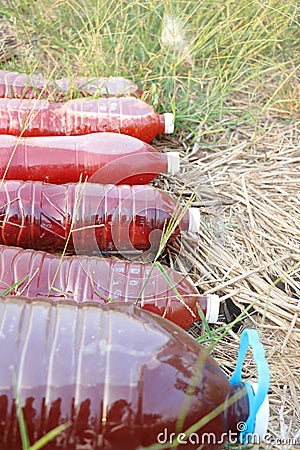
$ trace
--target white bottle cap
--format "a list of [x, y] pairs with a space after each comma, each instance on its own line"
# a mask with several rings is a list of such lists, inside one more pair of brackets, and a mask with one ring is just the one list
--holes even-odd
[[163, 114], [165, 123], [165, 128], [164, 133], [167, 134], [172, 134], [174, 131], [174, 117], [173, 113], [165, 113]]
[[189, 209], [188, 207], [189, 217], [189, 225], [188, 232], [199, 232], [200, 228], [200, 209], [195, 207], [190, 207]]
[[218, 320], [220, 305], [220, 298], [218, 295], [214, 294], [208, 294], [207, 297], [207, 304], [206, 319], [208, 323], [216, 323]]
[[180, 157], [179, 152], [168, 152], [166, 153], [167, 157], [167, 172], [173, 174], [175, 174], [179, 172], [180, 168]]
[[[266, 433], [268, 428], [269, 416], [269, 401], [268, 394], [265, 398], [256, 415], [254, 431], [254, 439], [255, 441], [257, 435], [260, 439], [264, 439], [263, 438]], [[249, 382], [255, 394], [257, 392], [258, 384], [253, 382]]]

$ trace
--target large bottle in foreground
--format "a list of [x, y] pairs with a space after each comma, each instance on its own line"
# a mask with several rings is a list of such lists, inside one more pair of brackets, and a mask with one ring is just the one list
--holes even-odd
[[138, 257], [149, 255], [149, 259], [156, 254], [163, 242], [165, 236], [172, 240], [182, 232], [198, 231], [200, 223], [198, 208], [189, 208], [185, 210], [177, 205], [175, 200], [166, 193], [152, 186], [146, 185], [126, 186], [103, 185], [92, 183], [54, 185], [40, 182], [4, 181], [0, 187], [0, 244], [10, 245], [47, 251], [51, 253], [64, 250], [70, 253], [78, 253], [90, 254], [104, 252], [130, 253]]
[[111, 302], [129, 302], [137, 304], [140, 308], [153, 312], [175, 323], [185, 329], [201, 319], [199, 313], [200, 309], [208, 322], [213, 323], [218, 320], [219, 306], [219, 297], [215, 295], [204, 296], [200, 294], [189, 279], [178, 272], [166, 266], [134, 261], [116, 260], [111, 258], [80, 256], [63, 257], [49, 254], [44, 252], [0, 245], [0, 295], [7, 292], [11, 295], [30, 297], [41, 297], [48, 296], [59, 300], [63, 299], [71, 301], [104, 303]]
[[[206, 450], [221, 449], [232, 431], [237, 439], [242, 422], [250, 435], [255, 432], [255, 422], [265, 432], [267, 421], [264, 401], [268, 386], [267, 376], [263, 386], [259, 384], [256, 395], [249, 384], [241, 382], [231, 384], [213, 358], [190, 336], [178, 327], [152, 314], [131, 306], [117, 304], [101, 306], [77, 305], [47, 301], [7, 298], [0, 301], [0, 450], [20, 450], [21, 444], [18, 430], [15, 398], [17, 389], [31, 444], [60, 424], [70, 422], [69, 427], [47, 445], [47, 450], [69, 449], [109, 450], [113, 449], [136, 450], [152, 445], [167, 444], [164, 448], [169, 448], [176, 438], [185, 441], [179, 448], [192, 449], [201, 447]], [[258, 371], [269, 372], [264, 356], [260, 354]], [[13, 384], [13, 373], [16, 379], [15, 388]]]

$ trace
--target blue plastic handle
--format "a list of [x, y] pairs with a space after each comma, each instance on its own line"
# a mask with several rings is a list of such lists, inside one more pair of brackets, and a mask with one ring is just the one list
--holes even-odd
[[270, 382], [270, 373], [263, 346], [260, 341], [258, 333], [255, 329], [245, 329], [242, 333], [240, 339], [240, 343], [235, 371], [232, 376], [230, 382], [232, 384], [236, 384], [242, 382], [242, 367], [248, 349], [251, 348], [252, 350], [253, 357], [257, 367], [258, 377], [258, 386], [257, 391], [254, 395], [252, 388], [248, 383], [244, 383], [247, 389], [249, 402], [249, 415], [246, 421], [245, 430], [240, 432], [239, 439], [242, 444], [248, 444], [254, 431], [256, 416], [259, 409], [268, 393]]

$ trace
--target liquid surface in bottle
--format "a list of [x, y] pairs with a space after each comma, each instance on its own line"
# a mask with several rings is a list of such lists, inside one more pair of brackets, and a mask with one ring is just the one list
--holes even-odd
[[50, 82], [41, 76], [34, 75], [30, 76], [26, 74], [4, 70], [0, 70], [0, 98], [20, 98], [24, 99], [54, 97], [57, 101], [65, 99], [67, 94], [79, 94], [83, 96], [125, 96], [132, 95], [141, 98], [142, 92], [135, 83], [122, 77], [114, 77], [88, 78], [75, 76], [71, 79], [67, 78], [60, 79], [54, 82]]
[[17, 136], [59, 136], [80, 135], [99, 132], [111, 132], [120, 133], [132, 136], [150, 143], [158, 134], [165, 132], [165, 115], [160, 115], [148, 104], [134, 97], [89, 99], [85, 98], [70, 100], [64, 103], [51, 103], [45, 100], [0, 99], [0, 134], [7, 134]]
[[[168, 321], [129, 305], [112, 304], [103, 306], [77, 305], [12, 298], [0, 300], [0, 443], [0, 450], [21, 449], [18, 431], [11, 368], [15, 368], [18, 392], [26, 423], [31, 444], [50, 430], [70, 420], [70, 426], [47, 446], [48, 450], [68, 449], [79, 450], [84, 446], [91, 450], [105, 450], [118, 449], [133, 450], [159, 443], [165, 443], [198, 422], [221, 405], [219, 413], [201, 428], [195, 427], [194, 438], [203, 439], [205, 450], [221, 449], [230, 430], [236, 433], [238, 423], [246, 420], [248, 413], [248, 398], [242, 385], [232, 386], [213, 358], [188, 334]], [[188, 440], [180, 448], [194, 449], [196, 445]], [[215, 441], [207, 443], [207, 433], [215, 434]]]
[[[148, 254], [150, 259], [156, 255], [167, 226], [175, 222], [168, 240], [172, 240], [182, 232], [189, 230], [189, 212], [176, 207], [176, 201], [163, 191], [148, 185], [126, 186], [103, 185], [92, 183], [55, 185], [39, 182], [4, 181], [0, 189], [0, 244], [10, 245], [47, 251], [51, 253], [65, 250], [70, 253], [77, 253], [92, 254], [102, 252], [130, 253], [139, 257], [142, 251], [144, 259]], [[180, 217], [178, 213], [182, 213], [181, 220], [174, 221], [175, 217]]]
[[108, 258], [81, 256], [63, 257], [32, 250], [24, 250], [18, 247], [0, 246], [0, 295], [9, 291], [9, 295], [24, 296], [31, 298], [49, 296], [53, 298], [85, 302], [106, 303], [110, 301], [135, 303], [143, 309], [153, 312], [170, 320], [185, 329], [189, 328], [192, 324], [200, 319], [198, 307], [200, 307], [205, 316], [207, 312], [207, 298], [201, 295], [189, 280], [178, 272], [163, 265], [164, 275], [158, 267], [148, 263], [119, 260], [115, 260]]
[[9, 135], [0, 136], [0, 178], [22, 180], [43, 181], [56, 184], [75, 182], [88, 179], [92, 182], [106, 184], [142, 184], [150, 182], [160, 173], [168, 171], [168, 154], [159, 152], [153, 147], [140, 140], [127, 135], [103, 132], [80, 136], [62, 136], [17, 138]]

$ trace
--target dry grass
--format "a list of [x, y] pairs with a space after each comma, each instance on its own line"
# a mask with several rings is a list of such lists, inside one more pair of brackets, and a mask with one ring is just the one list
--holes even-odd
[[[261, 333], [261, 337], [269, 364], [271, 376], [271, 382], [269, 394], [270, 408], [270, 418], [268, 431], [270, 438], [274, 440], [272, 445], [265, 444], [260, 446], [260, 448], [289, 449], [299, 448], [299, 437], [300, 409], [299, 398], [300, 386], [299, 379], [300, 371], [299, 348], [299, 340], [291, 336], [287, 345], [285, 344], [286, 332], [277, 329], [264, 328]], [[235, 333], [231, 332], [227, 338], [222, 340], [222, 345], [216, 346], [214, 351], [214, 355], [226, 373], [230, 376], [235, 365], [239, 340], [239, 333]], [[253, 322], [253, 316], [251, 320], [245, 320], [243, 326], [261, 328], [261, 320], [258, 316]], [[248, 362], [245, 366], [245, 377], [253, 375], [256, 371], [250, 357]]]
[[0, 63], [4, 63], [10, 60], [15, 54], [18, 46], [17, 41], [16, 35], [15, 35], [14, 31], [8, 22], [1, 20], [0, 23]]
[[[198, 193], [199, 200], [195, 205], [201, 206], [203, 227], [199, 240], [196, 236], [184, 240], [179, 256], [173, 258], [173, 263], [184, 271], [188, 271], [201, 291], [220, 294], [224, 304], [229, 297], [241, 311], [251, 303], [253, 307], [224, 340], [215, 347], [214, 354], [229, 376], [235, 366], [240, 332], [245, 327], [258, 328], [265, 349], [271, 372], [271, 387], [270, 394], [271, 414], [269, 430], [273, 437], [282, 440], [272, 448], [294, 448], [286, 443], [288, 439], [296, 438], [299, 446], [300, 400], [300, 385], [299, 381], [300, 365], [299, 345], [300, 341], [300, 180], [299, 172], [300, 156], [300, 131], [299, 122], [283, 123], [274, 117], [262, 119], [256, 131], [251, 127], [242, 126], [232, 132], [229, 143], [225, 134], [218, 139], [219, 150], [213, 153], [206, 144], [200, 149], [181, 136], [181, 143], [174, 139], [160, 144], [162, 149], [177, 148], [181, 152], [183, 160], [183, 171], [174, 181], [163, 176], [158, 182], [159, 186], [176, 194], [183, 191], [187, 197], [193, 190]], [[249, 362], [245, 374], [255, 373], [255, 367]], [[191, 331], [197, 336], [197, 327]]]

